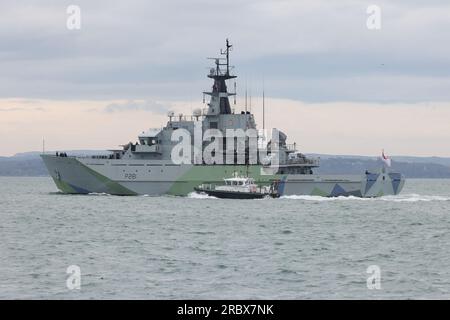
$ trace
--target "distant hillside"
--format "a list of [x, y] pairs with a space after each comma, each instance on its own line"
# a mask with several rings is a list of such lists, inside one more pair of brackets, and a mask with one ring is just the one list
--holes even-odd
[[[0, 176], [48, 176], [47, 170], [40, 156], [41, 152], [26, 152], [17, 154], [11, 157], [0, 157]], [[85, 155], [102, 154], [106, 153], [105, 151], [83, 150], [78, 150], [74, 151], [65, 151], [70, 155]]]
[[25, 158], [17, 157], [0, 157], [0, 176], [44, 176], [49, 175], [42, 161], [38, 156], [33, 157], [23, 157]]
[[[384, 166], [381, 160], [363, 158], [346, 158], [337, 156], [335, 157], [321, 158], [321, 166], [314, 172], [324, 174], [335, 174], [339, 173], [344, 174], [358, 174], [364, 172], [365, 170], [374, 171]], [[392, 169], [402, 173], [408, 178], [450, 178], [450, 166], [443, 165], [438, 163], [423, 162], [419, 161], [417, 162], [407, 162], [392, 160]]]
[[[442, 157], [426, 157], [404, 156], [392, 156], [393, 160], [397, 162], [414, 163], [430, 163], [439, 164], [450, 167], [450, 158]], [[369, 160], [378, 160], [379, 157], [370, 156], [348, 155], [340, 155], [318, 154], [308, 154], [309, 156], [316, 157], [320, 157], [321, 159], [340, 158], [348, 159]]]
[[[428, 157], [411, 157], [393, 156], [392, 168], [397, 171], [401, 172], [408, 178], [450, 178], [450, 158]], [[316, 173], [327, 174], [360, 174], [367, 170], [376, 170], [382, 167], [382, 161], [376, 157], [360, 156], [355, 156], [323, 155], [315, 154], [310, 156], [320, 157], [321, 166], [315, 170]], [[11, 157], [0, 157], [0, 176], [47, 176], [48, 172], [39, 156], [40, 152], [28, 152], [26, 153], [21, 153]], [[104, 151], [86, 150], [78, 150], [76, 151], [65, 151], [70, 155], [88, 155], [104, 153]]]

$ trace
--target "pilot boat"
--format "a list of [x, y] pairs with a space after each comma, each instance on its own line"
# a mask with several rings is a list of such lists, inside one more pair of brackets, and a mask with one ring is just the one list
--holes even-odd
[[240, 176], [235, 173], [233, 177], [224, 179], [224, 184], [220, 185], [208, 184], [202, 184], [194, 188], [196, 192], [205, 194], [219, 198], [238, 199], [259, 199], [267, 197], [277, 198], [280, 196], [278, 192], [278, 181], [273, 181], [269, 186], [258, 186], [255, 182], [253, 178], [247, 176], [245, 177]]

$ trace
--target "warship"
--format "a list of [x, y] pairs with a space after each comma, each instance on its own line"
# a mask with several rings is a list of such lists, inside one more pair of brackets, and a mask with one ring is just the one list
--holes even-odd
[[[213, 82], [212, 90], [203, 93], [203, 97], [209, 96], [209, 101], [204, 108], [194, 110], [193, 115], [168, 113], [168, 122], [164, 127], [148, 130], [139, 135], [137, 143], [129, 143], [116, 150], [108, 150], [106, 154], [85, 156], [63, 153], [49, 154], [43, 153], [41, 156], [58, 189], [63, 193], [76, 194], [104, 193], [114, 195], [171, 195], [184, 196], [190, 194], [198, 186], [208, 184], [218, 184], [235, 173], [244, 174], [259, 186], [270, 186], [276, 181], [278, 195], [307, 195], [331, 197], [343, 196], [372, 197], [398, 194], [403, 188], [405, 181], [403, 174], [391, 170], [387, 165], [374, 172], [365, 171], [358, 175], [325, 175], [313, 173], [320, 165], [320, 159], [306, 156], [297, 150], [296, 143], [287, 144], [287, 135], [279, 130], [272, 130], [272, 136], [268, 138], [264, 125], [264, 111], [263, 115], [263, 130], [258, 130], [253, 113], [244, 108], [238, 113], [230, 104], [229, 96], [234, 96], [234, 107], [236, 103], [236, 85], [233, 93], [228, 91], [227, 82], [237, 77], [230, 71], [234, 69], [230, 64], [230, 53], [232, 46], [227, 39], [225, 49], [220, 51], [220, 56], [214, 59], [215, 67], [210, 69], [208, 76]], [[251, 148], [250, 137], [244, 137], [244, 143], [239, 146], [222, 138], [204, 139], [208, 131], [223, 133], [229, 130], [257, 130], [256, 140], [258, 151], [255, 158]], [[181, 140], [193, 147], [179, 152]], [[222, 149], [210, 147], [218, 141]], [[187, 139], [181, 139], [183, 133], [191, 134]], [[208, 151], [211, 156], [203, 156]], [[183, 153], [183, 161], [178, 160]], [[186, 156], [192, 160], [187, 162]], [[226, 152], [222, 150], [225, 145]]]

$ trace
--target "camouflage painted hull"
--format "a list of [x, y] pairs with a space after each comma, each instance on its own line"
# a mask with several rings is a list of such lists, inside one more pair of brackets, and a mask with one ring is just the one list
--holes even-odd
[[259, 184], [267, 184], [276, 179], [280, 181], [278, 191], [282, 195], [315, 195], [329, 197], [342, 196], [375, 197], [386, 195], [397, 195], [402, 189], [405, 182], [404, 178], [401, 174], [392, 172], [357, 175], [319, 175], [315, 174], [307, 175], [298, 174], [282, 175], [261, 175], [261, 165], [244, 166], [236, 165], [175, 165], [169, 161], [127, 160], [116, 160], [73, 157], [58, 157], [51, 155], [42, 155], [43, 160], [58, 189], [63, 193], [76, 194], [103, 193], [115, 195], [160, 195], [167, 194], [183, 196], [193, 192], [195, 187], [203, 183], [221, 184], [224, 177], [230, 177], [235, 171], [243, 174], [248, 173]]

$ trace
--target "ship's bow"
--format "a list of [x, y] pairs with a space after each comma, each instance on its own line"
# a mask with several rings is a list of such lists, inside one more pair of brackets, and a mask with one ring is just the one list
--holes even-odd
[[64, 193], [75, 194], [104, 193], [119, 195], [135, 195], [136, 193], [90, 168], [85, 165], [75, 157], [65, 157], [43, 154], [41, 157], [50, 174], [59, 190]]

